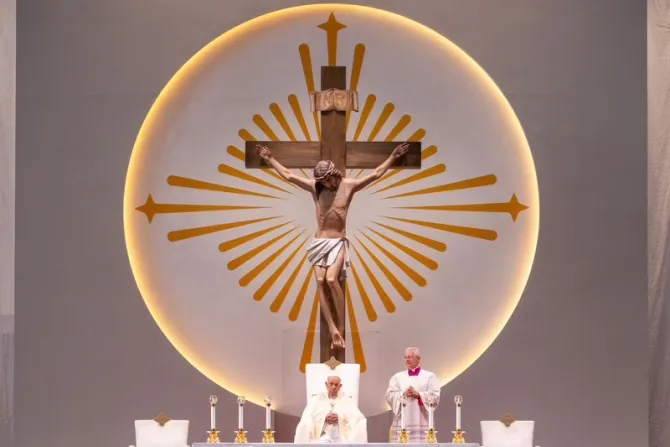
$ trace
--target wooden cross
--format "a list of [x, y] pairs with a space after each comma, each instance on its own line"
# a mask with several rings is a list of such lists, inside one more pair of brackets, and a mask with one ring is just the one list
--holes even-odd
[[[287, 168], [312, 168], [321, 160], [331, 160], [345, 176], [347, 169], [372, 169], [384, 162], [401, 142], [346, 142], [346, 111], [320, 111], [321, 125], [321, 142], [251, 141], [245, 143], [245, 166], [251, 169], [268, 168], [268, 164], [256, 154], [256, 145], [267, 146], [276, 160]], [[335, 89], [346, 90], [346, 66], [335, 66], [334, 57], [330, 66], [321, 66], [321, 90]], [[345, 363], [345, 349], [331, 351], [331, 338], [322, 312], [321, 311], [320, 326], [320, 362], [326, 362], [333, 356], [340, 362]], [[421, 169], [421, 142], [411, 142], [406, 155], [397, 160], [393, 167], [400, 168]], [[346, 331], [345, 321], [335, 321], [344, 338]], [[330, 48], [329, 49], [329, 63], [331, 63]], [[340, 284], [345, 292], [345, 284]], [[332, 310], [332, 297], [329, 297]], [[329, 22], [335, 18], [331, 15]], [[346, 321], [346, 314], [342, 316]]]

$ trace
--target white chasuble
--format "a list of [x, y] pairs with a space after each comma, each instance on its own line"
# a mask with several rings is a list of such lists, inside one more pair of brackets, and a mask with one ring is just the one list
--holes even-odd
[[410, 443], [423, 443], [428, 429], [428, 414], [427, 403], [432, 397], [436, 408], [439, 403], [440, 393], [439, 381], [434, 373], [417, 368], [413, 371], [403, 371], [391, 376], [386, 394], [386, 399], [392, 410], [393, 416], [389, 442], [396, 443], [398, 439], [398, 433], [401, 429], [401, 398], [406, 390], [411, 387], [420, 394], [420, 399], [414, 398], [407, 398], [404, 417], [405, 427], [409, 432]]
[[[345, 443], [362, 444], [367, 443], [367, 426], [366, 419], [350, 398], [341, 393], [334, 399], [329, 398], [326, 392], [312, 396], [302, 415], [296, 430], [294, 444], [321, 443]], [[337, 423], [330, 424], [326, 422], [326, 417], [331, 413], [336, 414], [338, 418]]]

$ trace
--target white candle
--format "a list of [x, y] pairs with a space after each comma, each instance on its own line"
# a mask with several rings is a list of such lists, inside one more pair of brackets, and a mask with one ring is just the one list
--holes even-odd
[[211, 421], [210, 426], [213, 431], [216, 428], [215, 423], [216, 423], [215, 408], [216, 408], [214, 403], [211, 406], [210, 417]]
[[429, 430], [433, 430], [434, 428], [434, 408], [432, 404], [429, 404], [428, 411], [429, 419], [428, 423], [429, 427], [428, 426]]
[[459, 430], [461, 429], [461, 405], [459, 404], [457, 405], [456, 414], [456, 429]]
[[266, 428], [267, 430], [271, 430], [271, 406], [268, 402], [268, 404], [266, 404]]
[[405, 430], [406, 429], [405, 420], [405, 402], [403, 401], [401, 405], [401, 430]]
[[242, 403], [240, 403], [238, 407], [238, 427], [241, 431], [243, 428], [243, 408], [244, 404]]

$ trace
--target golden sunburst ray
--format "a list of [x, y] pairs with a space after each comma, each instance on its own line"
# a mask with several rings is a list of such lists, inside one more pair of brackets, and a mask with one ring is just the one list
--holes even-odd
[[293, 270], [291, 274], [271, 304], [270, 307], [271, 312], [276, 313], [280, 310], [283, 304], [299, 273], [302, 269], [307, 259], [307, 254], [305, 253], [301, 260], [298, 264]]
[[305, 119], [297, 96], [291, 93], [288, 98], [289, 104], [302, 132], [303, 132], [304, 138], [308, 141], [312, 141], [312, 139]]
[[252, 120], [261, 131], [267, 136], [269, 140], [274, 141], [279, 141], [278, 137], [261, 115], [257, 114], [253, 116]]
[[[284, 115], [279, 105], [273, 102], [270, 106], [270, 110], [271, 112], [286, 134], [290, 141], [297, 141], [294, 133]], [[306, 177], [308, 176], [303, 169], [299, 169], [302, 174]], [[288, 182], [294, 187], [298, 187]], [[287, 181], [283, 179], [283, 177], [282, 180]]]
[[290, 141], [296, 141], [296, 137], [280, 107], [277, 103], [273, 103], [268, 107], [273, 116], [287, 136]]
[[443, 164], [439, 164], [420, 171], [404, 179], [378, 190], [373, 192], [372, 194], [376, 194], [391, 189], [399, 187], [415, 182], [429, 178], [433, 176], [441, 174], [446, 171], [446, 165]]
[[[227, 153], [233, 157], [240, 161], [245, 162], [245, 155], [243, 151], [232, 145], [227, 146]], [[280, 181], [297, 189], [297, 186], [292, 184], [271, 170], [267, 168], [265, 169], [261, 169], [261, 172], [271, 176]]]
[[[252, 141], [258, 141], [255, 136], [252, 135], [248, 130], [244, 129], [240, 129], [238, 133], [238, 134], [245, 142]], [[278, 139], [274, 133], [271, 134], [274, 136], [274, 139], [271, 138], [272, 141], [278, 141]], [[300, 170], [306, 177], [306, 175], [302, 169]], [[270, 138], [269, 134], [268, 137]]]
[[[293, 94], [288, 96], [288, 100], [289, 104], [303, 134], [304, 138], [308, 141], [312, 141], [312, 139], [305, 119], [297, 96]], [[308, 177], [306, 173], [303, 169], [299, 169], [303, 176]]]
[[358, 242], [381, 271], [394, 288], [398, 294], [402, 297], [404, 301], [412, 301], [412, 294], [398, 279], [374, 253], [369, 249], [365, 243], [357, 237], [356, 239]]
[[371, 323], [372, 322], [376, 321], [378, 317], [376, 310], [372, 304], [368, 295], [353, 264], [350, 265], [350, 266], [359, 295], [368, 319]]
[[411, 120], [411, 116], [406, 114], [401, 117], [396, 124], [389, 133], [383, 141], [388, 142], [394, 141], [403, 130], [410, 124]]
[[361, 133], [373, 108], [376, 101], [376, 96], [371, 94], [367, 96], [367, 97], [364, 105], [361, 112], [353, 138], [353, 141], [358, 141]]
[[439, 264], [434, 260], [399, 242], [394, 239], [387, 236], [371, 228], [367, 227], [366, 228], [380, 238], [399, 249], [412, 258], [423, 265], [431, 270], [437, 270]]
[[[487, 175], [461, 181], [450, 183], [428, 188], [421, 189], [400, 194], [384, 197], [382, 200], [394, 199], [413, 196], [430, 194], [476, 188], [494, 185], [497, 181], [497, 177], [494, 175]], [[384, 189], [389, 189], [395, 186], [392, 185]], [[382, 190], [376, 191], [381, 193]]]
[[295, 299], [288, 316], [289, 321], [295, 321], [298, 319], [306, 294], [309, 286], [313, 277], [311, 269], [308, 269], [303, 281], [303, 283]]
[[286, 269], [293, 259], [294, 259], [298, 252], [304, 245], [308, 239], [307, 237], [303, 242], [299, 244], [289, 256], [281, 263], [258, 289], [254, 292], [253, 297], [255, 301], [261, 301], [266, 295], [270, 289], [276, 282], [279, 277]]
[[248, 142], [258, 141], [256, 137], [251, 134], [247, 129], [243, 128], [238, 131], [238, 135], [243, 141]]
[[410, 232], [387, 225], [372, 221], [373, 223], [381, 227], [400, 235], [405, 237], [413, 241], [435, 250], [441, 252], [445, 252], [447, 248], [446, 244], [442, 242]]
[[[365, 54], [365, 45], [359, 43], [355, 46], [354, 51], [350, 84], [349, 91], [357, 91], [358, 83], [359, 81]], [[346, 113], [345, 124], [345, 134], [348, 129], [349, 123], [351, 116], [351, 111], [348, 110]]]
[[339, 31], [347, 27], [336, 20], [334, 13], [331, 12], [327, 21], [317, 26], [319, 28], [326, 31], [327, 39], [328, 66], [337, 66], [337, 47], [338, 39], [337, 39]]
[[421, 154], [421, 160], [423, 161], [429, 158], [437, 153], [437, 146], [433, 145], [430, 145], [423, 150]]
[[317, 291], [313, 299], [313, 302], [305, 338], [300, 363], [299, 369], [303, 374], [305, 371], [306, 364], [311, 363], [312, 359], [313, 349], [315, 341], [316, 327], [318, 319], [319, 300]]
[[304, 230], [301, 232], [292, 239], [286, 243], [265, 259], [257, 264], [255, 267], [246, 274], [240, 278], [239, 282], [240, 286], [245, 287], [248, 285], [282, 254], [285, 250], [303, 234], [306, 231]]
[[[316, 91], [314, 80], [310, 50], [309, 46], [306, 44], [301, 44], [299, 47], [299, 52], [304, 76], [308, 94], [312, 92]], [[318, 141], [321, 137], [320, 122], [318, 112], [314, 111], [313, 114], [314, 121], [316, 128]]]
[[387, 216], [382, 216], [382, 217], [393, 220], [423, 227], [465, 236], [492, 241], [497, 240], [497, 232], [492, 230], [461, 226], [451, 225], [434, 222], [400, 218]]
[[219, 172], [225, 175], [235, 178], [253, 183], [262, 186], [273, 189], [290, 194], [294, 194], [293, 193], [282, 188], [274, 185], [270, 183], [264, 181], [254, 176], [225, 164], [218, 165]]
[[[253, 118], [254, 123], [259, 127], [270, 141], [280, 141], [278, 137], [263, 118], [259, 115], [255, 115]], [[244, 129], [239, 132], [245, 132], [245, 136], [253, 138], [251, 141], [257, 141], [255, 137], [252, 136], [249, 132]], [[307, 175], [303, 169], [299, 169], [302, 174], [306, 177]], [[249, 141], [251, 140], [244, 140]]]
[[[360, 264], [363, 268], [374, 288], [384, 307], [388, 313], [394, 313], [396, 309], [395, 305], [391, 299], [388, 294], [381, 285], [364, 260], [354, 245], [353, 247], [355, 253]], [[353, 266], [353, 262], [351, 265]]]
[[359, 364], [361, 373], [364, 373], [367, 369], [362, 340], [360, 334], [353, 304], [349, 290], [345, 287], [346, 307], [349, 311], [349, 321], [351, 330], [352, 342], [354, 357], [354, 363]]
[[206, 235], [214, 233], [244, 226], [251, 225], [256, 223], [263, 222], [279, 218], [281, 216], [273, 216], [271, 217], [240, 221], [226, 223], [201, 227], [190, 228], [179, 230], [169, 232], [167, 237], [170, 242], [175, 242], [183, 240]]
[[[254, 248], [232, 260], [227, 265], [228, 270], [235, 270], [282, 239], [300, 227], [295, 227], [287, 231]], [[253, 237], [254, 238], [261, 236], [257, 232], [229, 242], [240, 245], [238, 242], [244, 243], [249, 241], [247, 239], [240, 241], [240, 239]], [[277, 228], [266, 229], [269, 230], [273, 230]]]
[[376, 122], [367, 139], [368, 142], [372, 142], [393, 112], [396, 106], [392, 103], [387, 103], [384, 107]]
[[[404, 273], [411, 279], [420, 287], [425, 287], [427, 283], [426, 279], [413, 269], [377, 242], [371, 238], [365, 233], [361, 231], [361, 235], [362, 234], [380, 251]], [[409, 293], [409, 298], [405, 301], [410, 301], [412, 297]]]
[[144, 214], [150, 224], [153, 220], [156, 214], [165, 214], [184, 213], [201, 212], [222, 211], [245, 210], [266, 209], [270, 207], [244, 206], [216, 205], [179, 204], [172, 204], [156, 203], [151, 194], [149, 194], [144, 204], [136, 208], [136, 210]]
[[[411, 115], [403, 115], [392, 129], [384, 139], [385, 142], [389, 142], [394, 141], [399, 134], [410, 124], [411, 120]], [[361, 169], [358, 173], [355, 178], [359, 178], [366, 169]]]
[[246, 195], [265, 198], [283, 200], [283, 198], [275, 196], [249, 191], [217, 184], [174, 175], [170, 175], [167, 180], [168, 185], [172, 186], [192, 189], [203, 190], [226, 193], [233, 194]]
[[[271, 232], [275, 230], [286, 226], [290, 224], [290, 221], [284, 223], [266, 228], [261, 230], [246, 234], [242, 236], [223, 242], [219, 244], [218, 248], [220, 252], [226, 252], [231, 250]], [[296, 227], [288, 231], [289, 232], [294, 231]]]
[[[395, 169], [388, 171], [385, 175], [373, 182], [364, 189], [367, 189], [373, 186], [385, 181], [394, 176], [404, 171], [405, 170], [399, 169]], [[416, 142], [420, 141], [425, 137], [426, 133], [425, 129], [420, 128], [411, 135], [406, 141], [411, 142]], [[422, 161], [427, 158], [434, 154], [437, 150], [437, 148], [432, 149], [434, 146], [430, 146], [422, 151]]]
[[419, 206], [397, 207], [393, 207], [399, 209], [412, 209], [417, 210], [440, 211], [478, 212], [495, 213], [505, 213], [509, 214], [514, 223], [520, 213], [529, 208], [529, 207], [520, 203], [514, 193], [509, 202], [497, 203], [472, 204], [452, 205]]

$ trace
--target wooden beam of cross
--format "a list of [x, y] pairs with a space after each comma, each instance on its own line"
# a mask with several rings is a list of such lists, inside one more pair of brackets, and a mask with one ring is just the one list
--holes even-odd
[[[345, 176], [348, 169], [373, 169], [384, 162], [401, 142], [358, 142], [346, 140], [346, 112], [338, 110], [321, 111], [320, 112], [321, 134], [321, 142], [262, 141], [246, 141], [245, 146], [245, 164], [248, 169], [269, 168], [268, 164], [256, 154], [256, 144], [267, 146], [276, 160], [287, 168], [312, 168], [321, 160], [331, 160]], [[321, 66], [321, 91], [333, 89], [346, 90], [346, 66], [335, 66], [335, 58], [331, 56], [330, 46], [331, 36], [329, 32], [329, 66]], [[321, 311], [320, 326], [320, 362], [326, 362], [332, 357], [345, 364], [345, 349], [331, 350], [332, 342], [323, 313]], [[421, 142], [410, 142], [407, 154], [396, 161], [392, 168], [421, 169]], [[346, 310], [345, 315], [337, 316], [336, 323], [344, 338], [346, 333]], [[346, 284], [341, 284], [342, 290], [346, 293]], [[327, 297], [332, 309], [332, 297]], [[344, 321], [337, 321], [340, 317]], [[331, 20], [335, 19], [331, 14]]]

